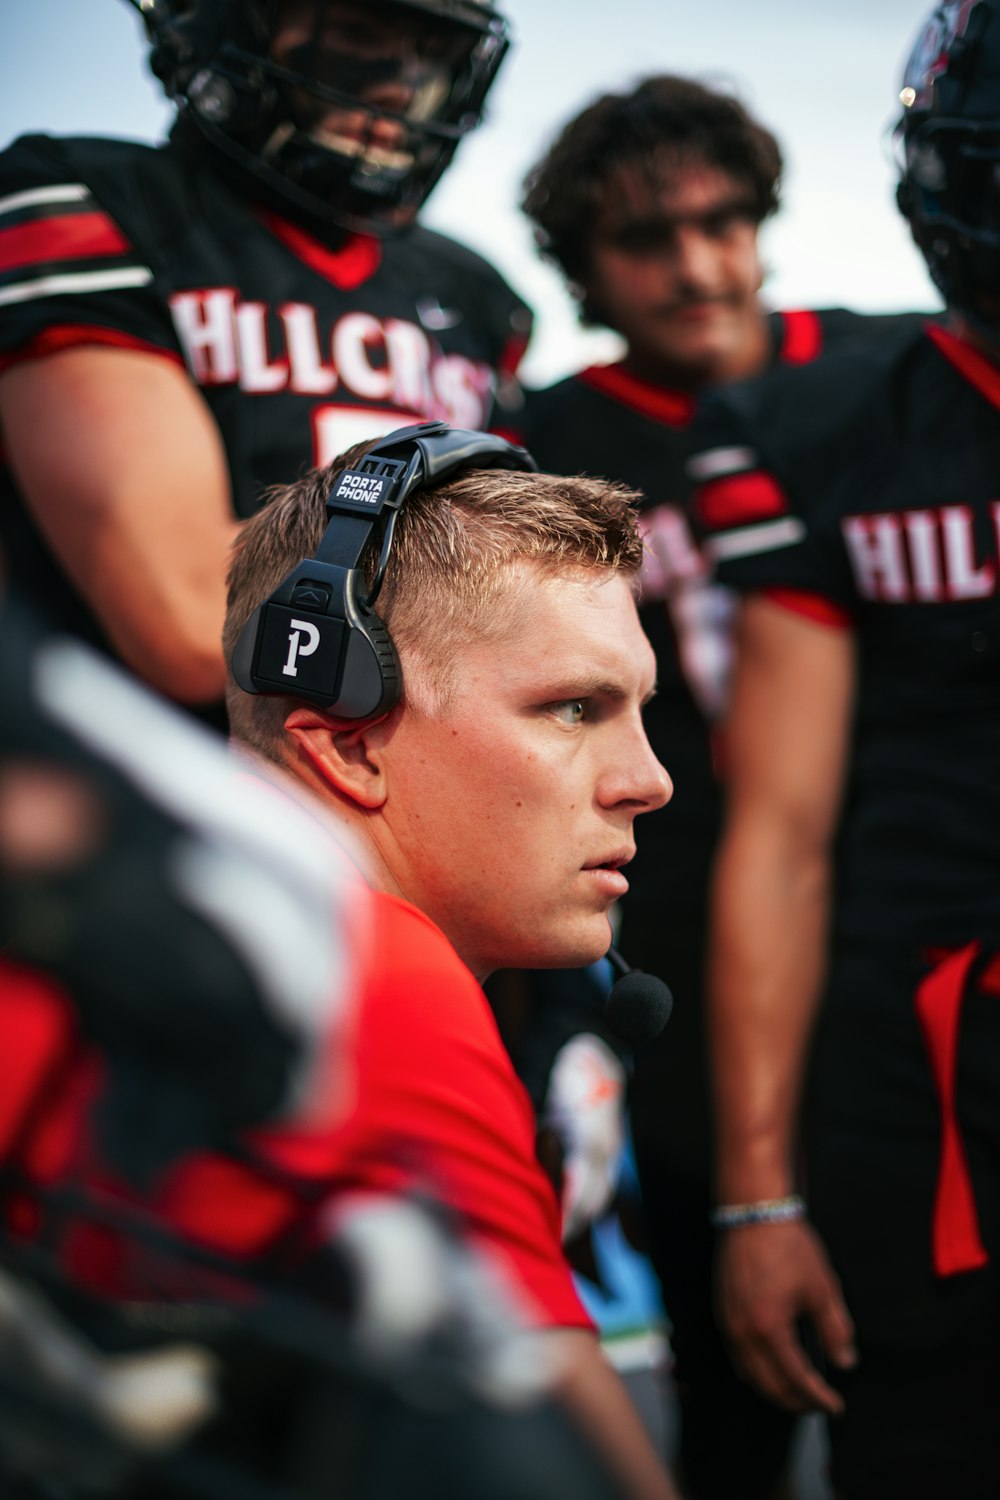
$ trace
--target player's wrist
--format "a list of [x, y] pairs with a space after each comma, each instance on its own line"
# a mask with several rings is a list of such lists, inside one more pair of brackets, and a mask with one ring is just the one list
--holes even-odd
[[753, 1225], [768, 1225], [787, 1224], [803, 1220], [807, 1215], [806, 1203], [802, 1196], [796, 1193], [787, 1193], [780, 1196], [733, 1203], [721, 1203], [711, 1210], [709, 1217], [712, 1227], [718, 1229], [730, 1229]]
[[794, 1167], [795, 1153], [787, 1129], [777, 1126], [726, 1130], [724, 1121], [719, 1140], [715, 1177], [715, 1203], [720, 1204], [739, 1204], [783, 1198], [798, 1191], [798, 1175]]

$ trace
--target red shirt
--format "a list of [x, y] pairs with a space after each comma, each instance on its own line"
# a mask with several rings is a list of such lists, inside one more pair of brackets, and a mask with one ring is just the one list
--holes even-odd
[[[191, 1154], [163, 1174], [146, 1200], [173, 1228], [197, 1243], [245, 1263], [258, 1259], [290, 1267], [320, 1240], [324, 1207], [343, 1190], [394, 1192], [407, 1186], [424, 1189], [449, 1205], [469, 1234], [505, 1271], [530, 1320], [542, 1326], [590, 1326], [561, 1252], [556, 1199], [534, 1156], [534, 1117], [527, 1095], [512, 1070], [483, 991], [437, 927], [413, 906], [380, 894], [373, 899], [373, 955], [359, 1001], [344, 1109], [335, 1124], [307, 1129], [292, 1122], [252, 1132], [243, 1140], [251, 1158], [242, 1162], [220, 1154]], [[0, 1158], [10, 1159], [17, 1130], [35, 1100], [46, 1099], [39, 1122], [15, 1151], [33, 1179], [53, 1183], [72, 1173], [121, 1196], [125, 1191], [100, 1163], [88, 1140], [87, 1115], [100, 1083], [100, 1063], [72, 1041], [72, 1012], [55, 990], [25, 971], [0, 969]], [[76, 1229], [64, 1246], [70, 1265], [88, 1283], [113, 1294], [143, 1297], [164, 1289], [144, 1279], [142, 1254], [134, 1264], [122, 1244], [105, 1231]], [[14, 1223], [30, 1230], [31, 1209], [13, 1204]]]

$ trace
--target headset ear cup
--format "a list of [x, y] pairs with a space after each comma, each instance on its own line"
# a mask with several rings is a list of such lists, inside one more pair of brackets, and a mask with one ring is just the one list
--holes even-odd
[[[352, 467], [335, 472], [326, 501], [328, 523], [315, 555], [300, 562], [246, 622], [233, 651], [232, 674], [239, 687], [249, 693], [280, 695], [312, 702], [331, 715], [354, 721], [384, 716], [398, 703], [402, 688], [401, 666], [387, 627], [366, 601], [375, 598], [392, 542], [393, 526], [383, 516], [384, 507], [397, 512], [415, 489], [445, 482], [453, 474], [468, 467], [502, 467], [525, 472], [538, 469], [528, 452], [492, 434], [433, 421], [394, 431], [368, 445]], [[363, 552], [380, 523], [382, 547], [374, 584], [359, 570]]]
[[[340, 621], [339, 629], [346, 632], [342, 653], [338, 648], [337, 656], [343, 662], [338, 686], [336, 669], [327, 668], [309, 684], [304, 681], [306, 663], [300, 660], [295, 682], [277, 680], [275, 661], [286, 654], [289, 638], [289, 610], [270, 601], [256, 608], [239, 635], [232, 657], [232, 675], [238, 686], [249, 694], [285, 692], [316, 704], [332, 715], [352, 719], [370, 718], [389, 712], [398, 701], [401, 689], [401, 672], [398, 657], [386, 626], [376, 614], [367, 611], [347, 623]], [[325, 615], [314, 615], [290, 622], [305, 631], [314, 620], [314, 630], [328, 630], [338, 622]], [[308, 614], [299, 607], [297, 615]]]
[[389, 633], [381, 619], [373, 613], [367, 613], [361, 623], [352, 623], [348, 638], [339, 696], [329, 712], [351, 719], [370, 718], [387, 714], [398, 702], [401, 690], [401, 672], [397, 654]]

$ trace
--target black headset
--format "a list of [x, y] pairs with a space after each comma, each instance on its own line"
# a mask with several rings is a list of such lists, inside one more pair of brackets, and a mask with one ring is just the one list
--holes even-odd
[[[398, 429], [372, 442], [353, 467], [335, 472], [325, 504], [328, 524], [314, 556], [298, 564], [264, 603], [256, 608], [241, 633], [233, 653], [232, 670], [237, 685], [248, 693], [282, 695], [307, 701], [338, 717], [363, 720], [386, 714], [398, 700], [402, 683], [398, 659], [391, 637], [373, 607], [383, 580], [399, 511], [415, 490], [441, 484], [463, 469], [495, 468], [534, 472], [538, 466], [527, 451], [489, 433], [455, 428], [436, 421]], [[377, 532], [382, 546], [370, 591], [359, 563], [371, 536]]]

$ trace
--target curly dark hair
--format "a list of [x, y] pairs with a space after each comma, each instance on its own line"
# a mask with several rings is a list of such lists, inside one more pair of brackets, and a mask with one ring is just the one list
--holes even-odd
[[715, 90], [693, 79], [670, 75], [646, 77], [630, 93], [602, 95], [567, 123], [544, 157], [528, 172], [523, 185], [522, 209], [534, 225], [535, 239], [542, 254], [560, 267], [570, 283], [578, 283], [586, 268], [592, 231], [607, 183], [621, 167], [640, 162], [655, 178], [664, 148], [683, 159], [691, 157], [726, 171], [746, 185], [758, 224], [778, 208], [783, 160], [777, 140], [732, 94]]

